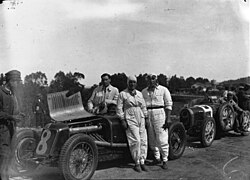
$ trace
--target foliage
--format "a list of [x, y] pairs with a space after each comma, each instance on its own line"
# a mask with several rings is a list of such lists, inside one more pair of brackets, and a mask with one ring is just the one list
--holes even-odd
[[[62, 71], [57, 72], [51, 82], [48, 85], [46, 74], [42, 72], [38, 71], [39, 72], [32, 73], [28, 75], [24, 78], [24, 82], [19, 88], [17, 93], [18, 97], [18, 101], [21, 108], [21, 111], [25, 113], [26, 117], [25, 122], [21, 122], [18, 126], [34, 126], [35, 124], [34, 119], [35, 121], [34, 115], [32, 111], [32, 107], [36, 99], [38, 94], [41, 94], [45, 104], [47, 105], [47, 94], [53, 92], [57, 92], [61, 91], [68, 90], [73, 93], [80, 91], [82, 96], [83, 105], [87, 107], [87, 102], [91, 95], [93, 91], [97, 86], [95, 83], [91, 88], [87, 88], [78, 81], [85, 78], [84, 74], [77, 72], [72, 73], [72, 72], [65, 73]], [[169, 77], [163, 74], [158, 74], [158, 81], [160, 85], [170, 88], [171, 93], [175, 93], [180, 91], [182, 89], [189, 90], [190, 93], [193, 93], [190, 89], [192, 85], [198, 82], [203, 84], [210, 83], [213, 88], [216, 82], [212, 79], [211, 83], [208, 79], [200, 77], [196, 78], [192, 77], [188, 77], [186, 80], [184, 77], [179, 77], [176, 75]], [[121, 91], [127, 87], [127, 75], [124, 73], [118, 73], [111, 75], [111, 84], [116, 87]], [[146, 82], [147, 73], [137, 75], [137, 89], [140, 91], [146, 87], [147, 87], [147, 80]], [[0, 80], [0, 85], [2, 85], [4, 81], [4, 77], [1, 73]], [[49, 114], [46, 114], [47, 123], [50, 121]], [[239, 80], [242, 81], [242, 79]]]

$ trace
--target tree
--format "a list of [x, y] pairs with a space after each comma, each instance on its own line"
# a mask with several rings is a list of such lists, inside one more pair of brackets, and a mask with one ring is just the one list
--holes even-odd
[[52, 80], [50, 84], [50, 88], [49, 91], [52, 92], [57, 92], [67, 90], [80, 88], [84, 88], [84, 85], [80, 84], [79, 80], [85, 78], [84, 74], [77, 72], [76, 72], [73, 74], [70, 72], [66, 74], [64, 72], [60, 71], [54, 75], [54, 80]]
[[42, 87], [42, 86], [44, 87], [48, 85], [47, 82], [47, 78], [44, 72], [43, 74], [41, 71], [39, 71], [35, 73], [31, 73], [30, 75], [25, 76], [24, 83], [25, 84], [32, 85], [36, 85]]
[[147, 79], [148, 74], [142, 74], [144, 75], [140, 74], [137, 78], [137, 89], [140, 91], [147, 87], [147, 82], [146, 77]]
[[186, 84], [187, 88], [191, 88], [192, 85], [195, 84], [196, 81], [195, 80], [193, 77], [188, 77], [186, 80]]
[[121, 91], [125, 89], [126, 89], [127, 85], [127, 77], [125, 73], [117, 73], [119, 74], [115, 74], [111, 76], [111, 84], [115, 87], [117, 87], [119, 91]]
[[168, 79], [166, 75], [162, 74], [161, 74], [159, 75], [158, 76], [158, 80], [159, 84], [163, 86], [168, 87]]

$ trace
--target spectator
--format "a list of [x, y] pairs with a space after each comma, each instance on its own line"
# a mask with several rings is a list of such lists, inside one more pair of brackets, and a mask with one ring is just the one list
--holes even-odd
[[40, 94], [37, 94], [37, 96], [36, 100], [33, 105], [33, 112], [35, 116], [35, 126], [36, 128], [40, 127], [44, 127], [46, 122], [45, 121], [46, 113], [46, 109], [45, 104], [42, 98], [42, 94], [38, 93]]
[[238, 103], [239, 107], [243, 109], [244, 110], [249, 110], [248, 107], [248, 102], [250, 98], [247, 96], [244, 90], [244, 87], [243, 86], [239, 86], [238, 91], [236, 95], [238, 99]]

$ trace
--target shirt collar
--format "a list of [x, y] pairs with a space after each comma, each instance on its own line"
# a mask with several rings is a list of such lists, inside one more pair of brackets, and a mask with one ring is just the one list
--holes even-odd
[[7, 94], [12, 95], [12, 92], [5, 86], [3, 86], [2, 90]]
[[[156, 85], [155, 89], [159, 89], [159, 85], [160, 84]], [[149, 90], [149, 87], [147, 87], [147, 90]]]
[[[106, 90], [111, 91], [111, 85], [110, 85], [106, 87]], [[104, 89], [105, 88], [102, 84], [102, 89]]]

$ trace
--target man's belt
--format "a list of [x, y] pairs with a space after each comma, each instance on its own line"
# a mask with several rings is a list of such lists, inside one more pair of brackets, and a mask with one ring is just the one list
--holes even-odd
[[160, 109], [166, 107], [164, 106], [155, 106], [151, 107], [147, 107], [147, 109]]

